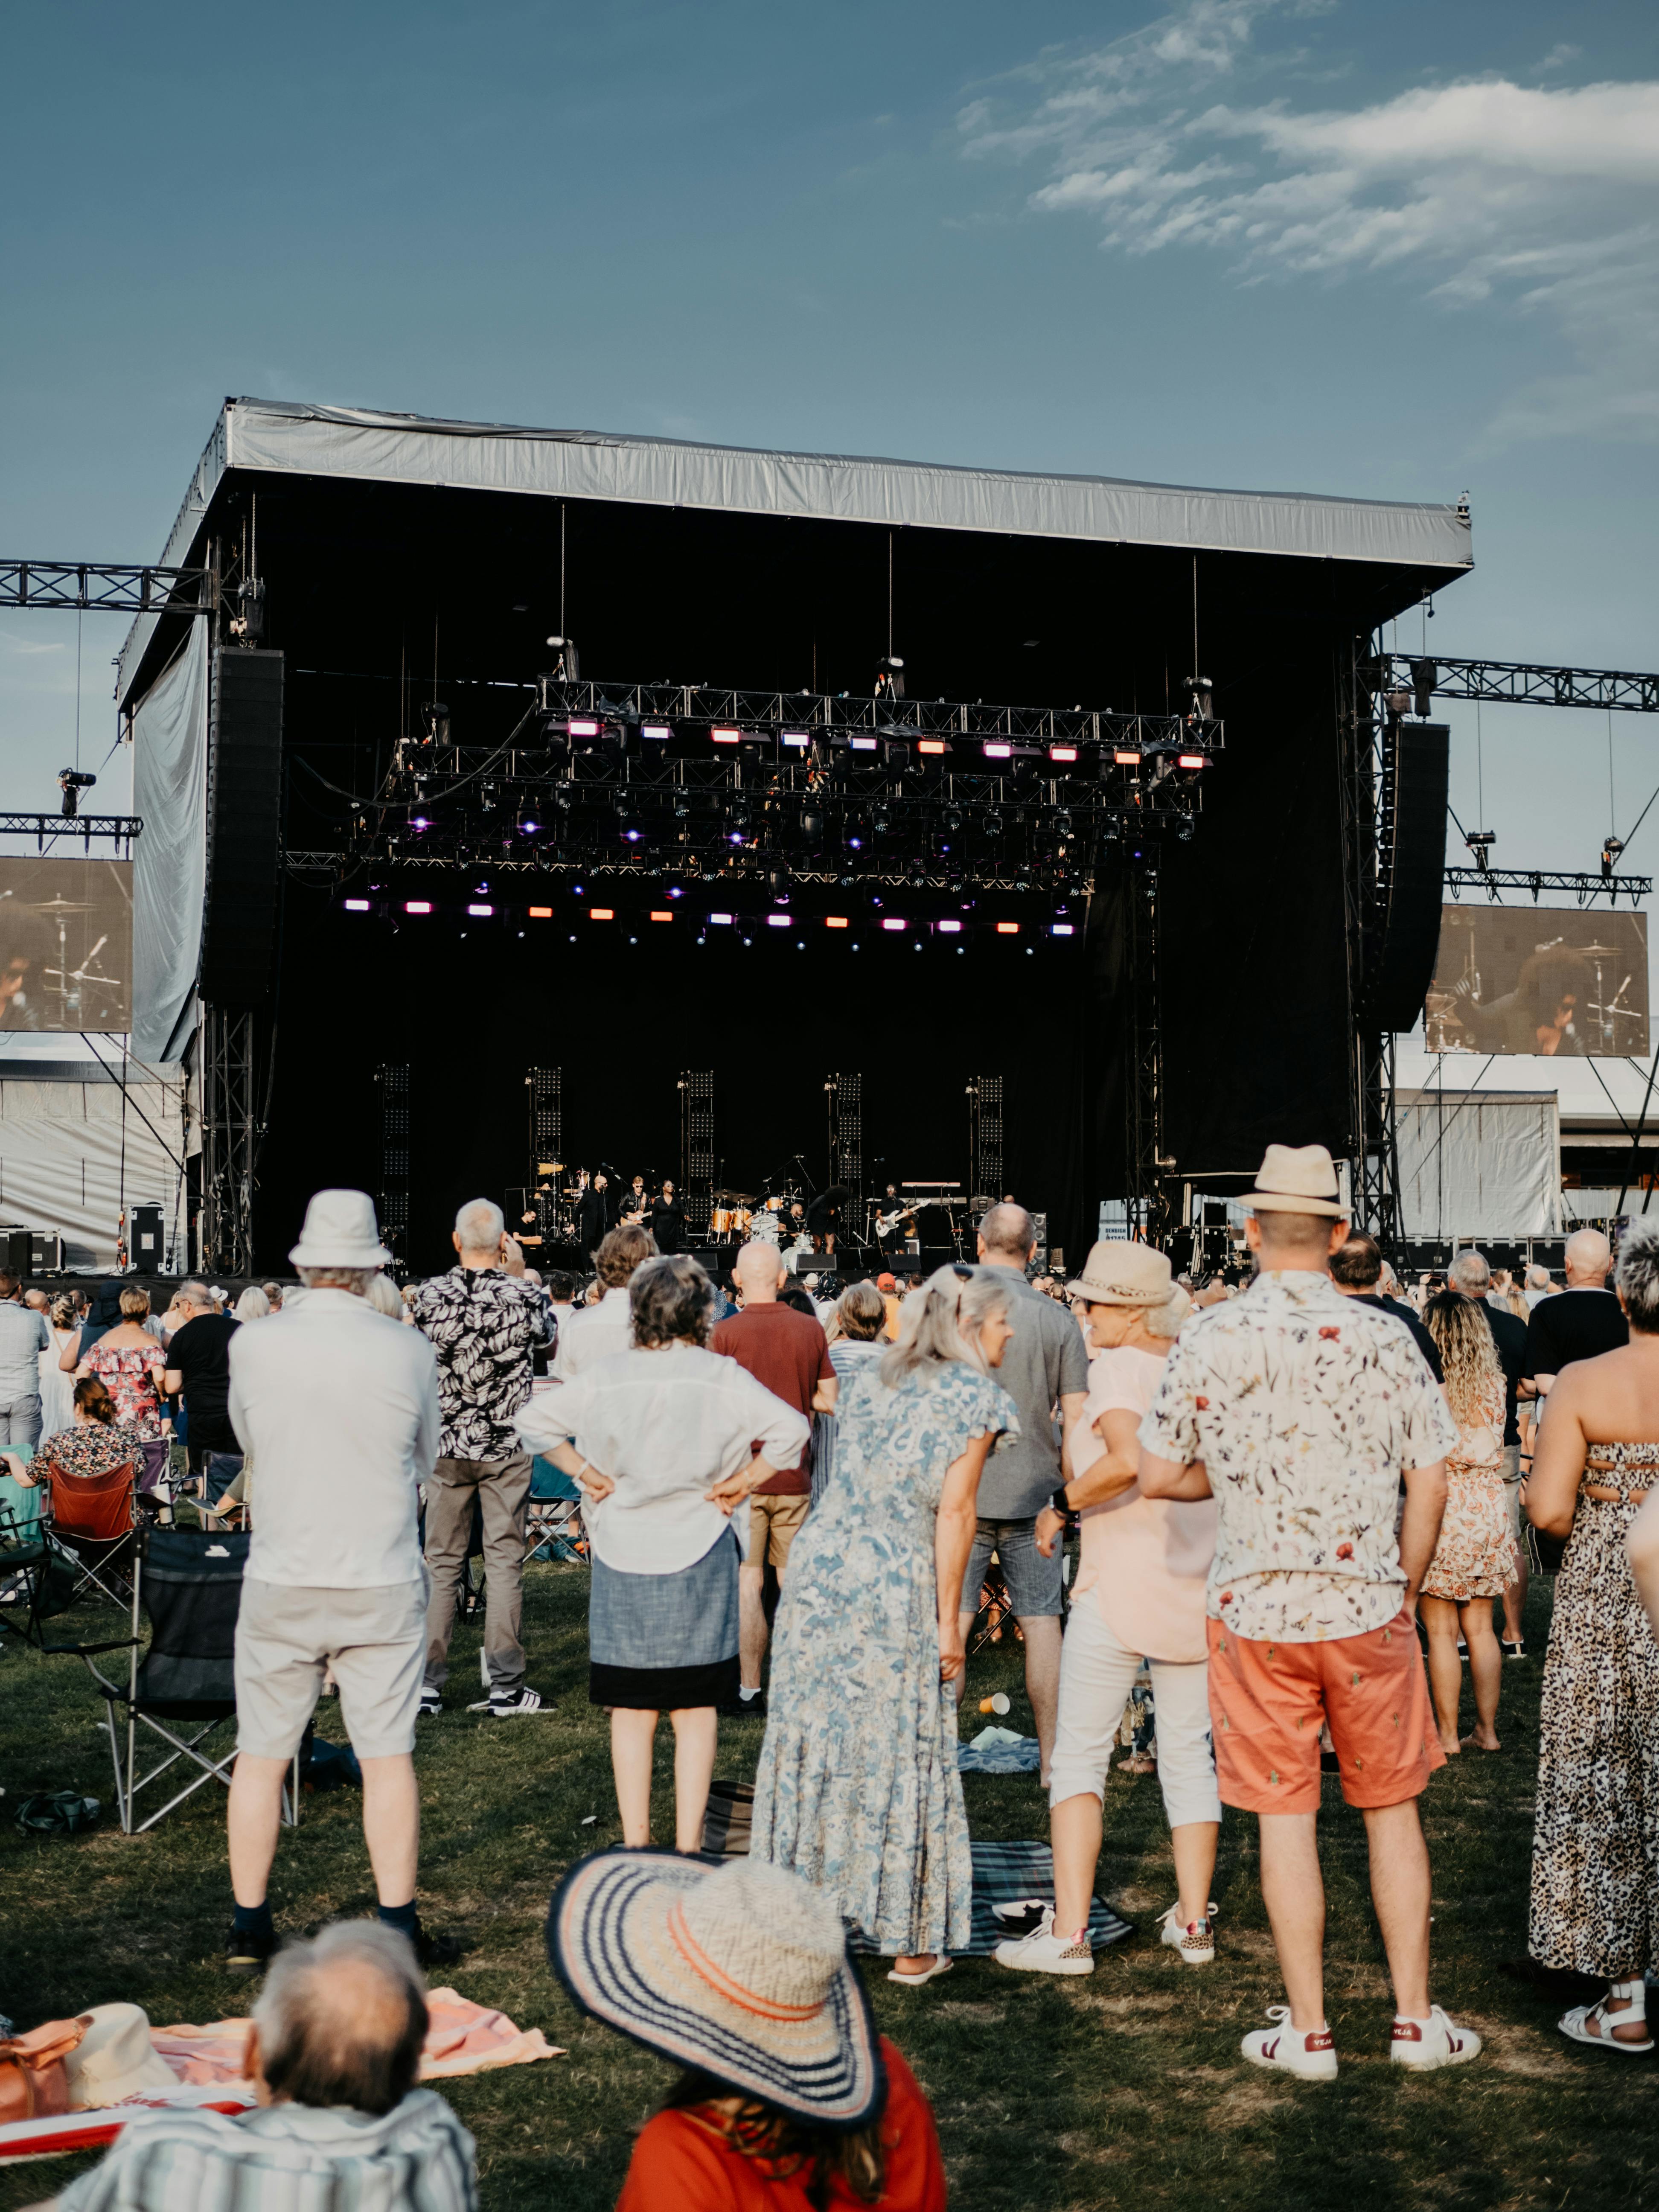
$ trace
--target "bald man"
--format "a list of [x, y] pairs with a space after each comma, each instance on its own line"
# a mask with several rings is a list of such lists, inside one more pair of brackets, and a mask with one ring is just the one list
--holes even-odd
[[[732, 1272], [741, 1310], [717, 1324], [709, 1340], [712, 1352], [732, 1358], [778, 1398], [803, 1414], [833, 1412], [838, 1386], [823, 1328], [816, 1317], [780, 1303], [779, 1291], [789, 1279], [776, 1245], [756, 1241], [740, 1249]], [[769, 1638], [763, 1595], [765, 1566], [769, 1560], [781, 1581], [795, 1534], [805, 1519], [811, 1499], [811, 1443], [797, 1467], [771, 1477], [750, 1496], [750, 1546], [739, 1575], [740, 1692], [732, 1714], [762, 1717], [761, 1674]]]
[[1532, 1311], [1521, 1371], [1520, 1394], [1522, 1398], [1544, 1399], [1562, 1369], [1575, 1361], [1595, 1357], [1628, 1343], [1628, 1328], [1616, 1297], [1606, 1288], [1613, 1255], [1607, 1237], [1595, 1230], [1583, 1229], [1575, 1233], [1565, 1244], [1565, 1291], [1541, 1301]]

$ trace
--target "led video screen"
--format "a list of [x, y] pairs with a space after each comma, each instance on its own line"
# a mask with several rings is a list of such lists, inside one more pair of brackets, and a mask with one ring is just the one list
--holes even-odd
[[125, 1032], [131, 1027], [132, 951], [132, 863], [47, 855], [40, 857], [0, 857], [0, 1031]]
[[1443, 907], [1437, 959], [1425, 1006], [1425, 1042], [1430, 1051], [1474, 1054], [1645, 1058], [1650, 1050], [1647, 927], [1644, 914], [1601, 910], [1492, 905]]

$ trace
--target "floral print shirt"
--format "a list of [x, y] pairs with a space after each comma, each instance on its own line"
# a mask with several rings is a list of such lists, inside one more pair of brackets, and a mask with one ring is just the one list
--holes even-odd
[[532, 1349], [553, 1342], [555, 1325], [550, 1303], [541, 1287], [498, 1269], [471, 1270], [459, 1267], [422, 1285], [413, 1301], [414, 1322], [431, 1341], [436, 1352], [441, 1422], [441, 1457], [485, 1462], [507, 1459], [521, 1451], [514, 1417], [532, 1396]]
[[1218, 1507], [1217, 1547], [1206, 1588], [1206, 1613], [1248, 1639], [1304, 1642], [1364, 1634], [1390, 1621], [1402, 1603], [1405, 1581], [1395, 1534], [1400, 1480], [1405, 1471], [1441, 1461], [1457, 1448], [1458, 1432], [1419, 1351], [1399, 1319], [1344, 1297], [1323, 1273], [1286, 1271], [1261, 1274], [1242, 1297], [1203, 1311], [1183, 1328], [1139, 1433], [1146, 1450], [1170, 1462], [1203, 1462]]

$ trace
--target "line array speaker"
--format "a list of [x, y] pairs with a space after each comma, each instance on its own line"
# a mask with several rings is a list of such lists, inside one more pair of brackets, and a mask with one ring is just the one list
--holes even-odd
[[1449, 754], [1449, 725], [1395, 721], [1385, 738], [1377, 864], [1377, 929], [1366, 983], [1367, 1012], [1376, 1026], [1386, 1031], [1407, 1032], [1419, 1018], [1436, 963], [1443, 904]]
[[206, 871], [201, 976], [202, 996], [211, 1003], [236, 1009], [261, 1006], [269, 995], [274, 972], [281, 884], [284, 658], [281, 653], [227, 648], [214, 653], [209, 738]]

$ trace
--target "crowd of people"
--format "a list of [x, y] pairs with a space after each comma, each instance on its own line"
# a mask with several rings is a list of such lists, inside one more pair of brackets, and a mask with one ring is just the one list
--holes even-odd
[[[1224, 1942], [1212, 1893], [1224, 1805], [1257, 1817], [1261, 1887], [1284, 1990], [1242, 2057], [1310, 2081], [1335, 2077], [1316, 1818], [1326, 1771], [1362, 1816], [1394, 1999], [1389, 2057], [1418, 2070], [1474, 2061], [1482, 2041], [1434, 1997], [1430, 1863], [1418, 1802], [1448, 1758], [1497, 1755], [1505, 1668], [1523, 1657], [1528, 1553], [1556, 1577], [1543, 1693], [1529, 1923], [1533, 1959], [1605, 1985], [1559, 2021], [1568, 2039], [1626, 2055], [1651, 2051], [1645, 2002], [1659, 1880], [1659, 1225], [1634, 1224], [1617, 1256], [1591, 1231], [1570, 1240], [1565, 1286], [1498, 1280], [1475, 1250], [1404, 1298], [1374, 1239], [1352, 1231], [1328, 1152], [1273, 1145], [1245, 1201], [1249, 1284], [1182, 1284], [1148, 1244], [1102, 1241], [1058, 1298], [1034, 1281], [1035, 1226], [1012, 1200], [986, 1212], [975, 1257], [915, 1280], [794, 1282], [773, 1244], [743, 1247], [726, 1286], [632, 1223], [602, 1237], [591, 1300], [568, 1279], [537, 1279], [488, 1200], [461, 1209], [453, 1269], [398, 1297], [366, 1196], [319, 1192], [291, 1257], [303, 1289], [252, 1328], [191, 1304], [162, 1344], [130, 1290], [55, 1355], [75, 1382], [75, 1437], [104, 1427], [136, 1440], [154, 1402], [182, 1391], [204, 1455], [228, 1441], [258, 1473], [236, 1651], [239, 1754], [229, 1800], [232, 1971], [269, 1974], [257, 2020], [270, 2093], [425, 2130], [441, 2176], [469, 2155], [382, 2054], [374, 2098], [271, 2062], [307, 2001], [327, 2014], [352, 1981], [375, 2034], [416, 2017], [419, 1968], [459, 1948], [419, 1918], [416, 1728], [443, 1711], [457, 1586], [474, 1522], [483, 1524], [485, 1711], [495, 1720], [552, 1713], [526, 1678], [520, 1595], [532, 1462], [556, 1469], [579, 1500], [589, 1550], [589, 1700], [607, 1711], [623, 1845], [574, 1868], [549, 1919], [552, 1964], [580, 2005], [688, 2070], [637, 2144], [624, 2205], [758, 2203], [753, 2177], [795, 2191], [765, 2201], [938, 2207], [945, 2190], [932, 2115], [900, 2055], [874, 2029], [848, 1936], [912, 1990], [944, 1976], [969, 1942], [974, 1869], [957, 1751], [967, 1643], [994, 1562], [1019, 1635], [1054, 1848], [1054, 1906], [995, 1954], [1007, 1971], [1087, 1976], [1107, 1775], [1130, 1696], [1149, 1697], [1176, 1888], [1158, 1933], [1186, 1966], [1206, 1967]], [[363, 1825], [382, 1924], [281, 1952], [267, 1898], [284, 1776], [327, 1676], [363, 1771]], [[712, 1866], [702, 1849], [721, 1717], [761, 1721], [748, 1857]], [[198, 2116], [130, 2130], [186, 2172], [210, 2169], [233, 2124]], [[672, 1847], [656, 1845], [653, 1746], [664, 1712], [674, 1734]], [[21, 1359], [27, 1310], [0, 1303], [0, 1361]], [[133, 2203], [88, 2175], [64, 2193], [67, 2209]], [[1079, 1569], [1067, 1604], [1061, 1565], [1074, 1528]], [[223, 1350], [222, 1405], [206, 1389], [216, 1345]], [[430, 2201], [466, 2203], [465, 2173]], [[1475, 1719], [1461, 1722], [1465, 1657]]]

